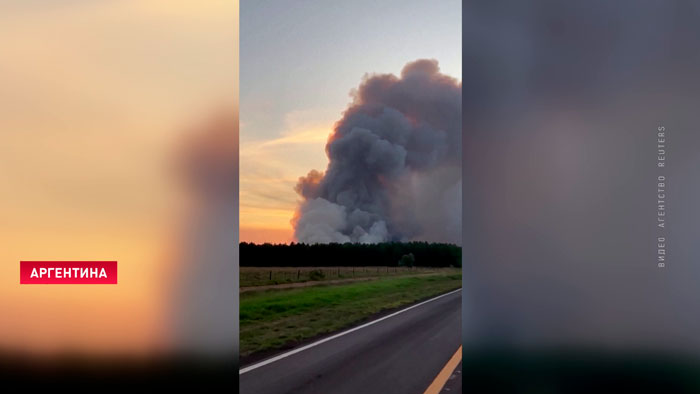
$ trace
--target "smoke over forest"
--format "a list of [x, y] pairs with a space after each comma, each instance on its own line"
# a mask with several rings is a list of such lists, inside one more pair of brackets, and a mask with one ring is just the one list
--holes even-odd
[[461, 243], [461, 160], [462, 154], [461, 131], [461, 81], [441, 73], [436, 60], [421, 59], [407, 64], [398, 77], [392, 74], [366, 75], [357, 89], [351, 91], [352, 101], [330, 135], [326, 147], [329, 164], [324, 172], [313, 170], [299, 180], [296, 190], [302, 199], [292, 220], [296, 241], [306, 243], [374, 243], [392, 241], [423, 241]]

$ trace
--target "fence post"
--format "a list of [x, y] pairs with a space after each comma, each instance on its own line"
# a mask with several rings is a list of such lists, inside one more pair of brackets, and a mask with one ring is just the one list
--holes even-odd
[[270, 271], [269, 278], [270, 282], [272, 279], [272, 271]]
[[298, 281], [300, 277], [300, 270], [298, 270], [297, 279]]

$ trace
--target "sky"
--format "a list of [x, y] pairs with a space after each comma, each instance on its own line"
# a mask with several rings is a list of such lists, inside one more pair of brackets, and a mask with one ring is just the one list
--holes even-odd
[[[171, 271], [175, 244], [171, 234], [177, 226], [187, 192], [173, 174], [175, 153], [194, 125], [222, 107], [236, 107], [238, 1], [210, 0], [200, 2], [161, 0], [0, 1], [0, 221], [0, 310], [4, 319], [0, 325], [0, 349], [46, 352], [71, 350], [101, 352], [153, 350], [156, 339], [164, 336], [161, 329], [167, 293], [164, 272]], [[20, 260], [118, 260], [119, 284], [115, 286], [68, 285], [54, 286], [20, 286], [18, 278]]]
[[350, 102], [350, 91], [358, 86], [365, 74], [382, 73], [398, 74], [406, 63], [423, 58], [438, 59], [441, 72], [461, 80], [461, 2], [453, 0], [431, 1], [377, 1], [331, 2], [278, 0], [274, 1], [243, 1], [240, 9], [240, 240], [251, 242], [289, 242], [293, 240], [293, 232], [290, 224], [298, 199], [293, 185], [311, 169], [324, 170], [328, 162], [325, 152], [325, 143], [334, 125]]

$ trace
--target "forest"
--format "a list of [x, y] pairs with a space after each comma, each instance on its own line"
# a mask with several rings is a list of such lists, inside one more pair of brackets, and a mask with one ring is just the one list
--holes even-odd
[[244, 242], [240, 244], [240, 266], [245, 267], [326, 267], [349, 266], [408, 266], [431, 267], [461, 267], [461, 247], [453, 244], [421, 242], [395, 242], [371, 244], [349, 243], [309, 244], [300, 243], [282, 244], [258, 244]]

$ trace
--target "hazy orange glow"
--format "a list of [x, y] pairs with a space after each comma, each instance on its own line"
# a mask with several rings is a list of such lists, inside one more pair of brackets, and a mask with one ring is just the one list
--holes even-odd
[[[332, 122], [320, 122], [315, 119], [302, 119], [296, 114], [289, 114], [285, 129], [276, 138], [260, 140], [253, 139], [256, 135], [246, 134], [246, 126], [242, 125], [241, 136], [242, 140], [247, 137], [248, 141], [241, 142], [240, 161], [241, 166], [240, 179], [240, 241], [260, 243], [290, 243], [293, 239], [293, 230], [291, 224], [297, 204], [298, 196], [294, 190], [299, 177], [307, 173], [309, 168], [323, 168], [327, 162], [324, 147], [332, 128]], [[313, 118], [313, 114], [305, 114], [304, 116]]]
[[[187, 126], [223, 105], [236, 106], [238, 53], [232, 49], [237, 41], [238, 1], [154, 1], [136, 0], [89, 2], [14, 2], [0, 4], [0, 149], [0, 314], [0, 349], [44, 352], [67, 351], [142, 353], [160, 349], [167, 325], [163, 321], [170, 290], [164, 273], [171, 271], [166, 257], [173, 251], [173, 230], [186, 193], [172, 175], [172, 159], [178, 145], [189, 133]], [[19, 260], [118, 260], [119, 285], [19, 285]]]
[[240, 233], [241, 241], [257, 243], [289, 243], [294, 240], [292, 228], [275, 229], [269, 228], [260, 228], [240, 227]]

